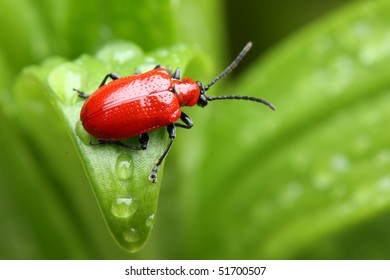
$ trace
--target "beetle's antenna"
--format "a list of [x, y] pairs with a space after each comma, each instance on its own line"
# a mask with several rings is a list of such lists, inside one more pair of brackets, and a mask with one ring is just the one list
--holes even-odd
[[[221, 79], [223, 78], [233, 71], [233, 69], [237, 67], [237, 66], [246, 54], [248, 53], [252, 46], [252, 42], [248, 42], [242, 50], [229, 66], [211, 82], [207, 85], [203, 87], [204, 91], [206, 91], [217, 82]], [[222, 100], [247, 100], [261, 103], [267, 106], [273, 110], [275, 110], [275, 106], [269, 102], [263, 99], [249, 96], [237, 96], [234, 95], [230, 96], [218, 96], [212, 97], [206, 96], [207, 101]]]
[[212, 81], [207, 85], [204, 88], [205, 92], [206, 91], [213, 85], [221, 79], [228, 75], [228, 74], [232, 72], [233, 69], [237, 67], [237, 66], [244, 56], [248, 53], [252, 46], [252, 42], [248, 42], [242, 50], [229, 66]]
[[274, 105], [268, 101], [263, 99], [250, 96], [238, 96], [232, 95], [230, 96], [217, 96], [211, 97], [207, 96], [206, 98], [208, 101], [223, 100], [247, 100], [256, 102], [261, 103], [267, 106], [273, 110], [275, 110], [276, 109]]

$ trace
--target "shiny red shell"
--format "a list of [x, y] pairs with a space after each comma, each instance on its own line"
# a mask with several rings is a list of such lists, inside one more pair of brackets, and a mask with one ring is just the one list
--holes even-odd
[[124, 77], [112, 81], [104, 85], [95, 91], [86, 101], [81, 109], [80, 118], [84, 128], [89, 133], [98, 139], [111, 140], [117, 140], [131, 137], [163, 127], [165, 127], [179, 119], [181, 115], [181, 106], [193, 106], [196, 104], [200, 94], [200, 89], [196, 82], [191, 79], [187, 78], [180, 80], [173, 79], [168, 71], [163, 68], [158, 68], [142, 74]]

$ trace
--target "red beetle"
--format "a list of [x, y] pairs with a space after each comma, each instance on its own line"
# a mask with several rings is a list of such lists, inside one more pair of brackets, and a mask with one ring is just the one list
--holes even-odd
[[[202, 107], [207, 105], [208, 101], [232, 99], [241, 99], [263, 103], [275, 111], [274, 106], [267, 101], [259, 98], [247, 96], [228, 96], [208, 97], [205, 93], [209, 88], [232, 71], [251, 48], [252, 44], [250, 41], [231, 64], [218, 76], [211, 82], [205, 86], [189, 78], [180, 79], [180, 71], [179, 67], [172, 75], [167, 70], [159, 66], [152, 70], [142, 74], [138, 74], [121, 78], [113, 73], [107, 74], [96, 91], [90, 96], [79, 90], [75, 89], [81, 98], [87, 99], [81, 110], [80, 117], [83, 126], [88, 133], [99, 139], [98, 142], [91, 142], [92, 145], [101, 144], [114, 144], [131, 149], [146, 150], [149, 138], [147, 132], [166, 126], [170, 140], [167, 146], [153, 167], [149, 178], [155, 184], [158, 169], [171, 147], [176, 134], [176, 126], [190, 129], [193, 125], [191, 118], [181, 111], [181, 106], [192, 106], [196, 104]], [[132, 146], [119, 141], [129, 137], [140, 135], [140, 146]], [[184, 124], [175, 122], [180, 118]], [[114, 80], [106, 84], [108, 78]]]

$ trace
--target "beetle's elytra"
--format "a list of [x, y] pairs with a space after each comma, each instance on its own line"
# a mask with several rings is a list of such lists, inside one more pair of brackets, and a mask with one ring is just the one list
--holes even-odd
[[[180, 79], [180, 72], [179, 68], [172, 74], [160, 66], [143, 74], [138, 74], [121, 78], [113, 73], [107, 74], [104, 78], [99, 87], [92, 95], [88, 95], [81, 91], [76, 89], [80, 97], [86, 100], [81, 110], [80, 117], [84, 129], [93, 136], [99, 139], [97, 143], [90, 144], [113, 144], [132, 149], [145, 150], [149, 142], [148, 132], [166, 126], [170, 140], [167, 146], [153, 167], [149, 178], [154, 184], [156, 181], [158, 169], [169, 151], [176, 135], [176, 127], [191, 128], [193, 124], [191, 118], [181, 111], [181, 107], [198, 105], [202, 107], [206, 106], [209, 101], [220, 100], [247, 100], [262, 103], [275, 110], [274, 106], [269, 102], [263, 99], [249, 96], [223, 96], [211, 97], [204, 94], [209, 88], [232, 71], [251, 48], [253, 43], [249, 42], [230, 65], [210, 83], [205, 86], [189, 78]], [[123, 139], [128, 138], [139, 135], [140, 146], [130, 146], [120, 141]], [[109, 77], [112, 82], [106, 83]], [[183, 123], [176, 123], [180, 119]]]

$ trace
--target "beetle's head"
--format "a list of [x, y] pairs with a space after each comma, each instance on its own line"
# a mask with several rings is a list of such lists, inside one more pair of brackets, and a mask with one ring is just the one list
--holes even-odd
[[197, 105], [201, 107], [205, 107], [208, 103], [208, 98], [205, 93], [205, 90], [201, 82], [198, 81], [196, 82], [199, 88], [200, 93], [199, 96], [197, 103]]

